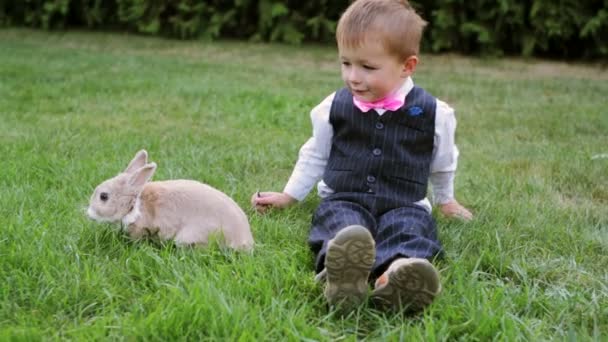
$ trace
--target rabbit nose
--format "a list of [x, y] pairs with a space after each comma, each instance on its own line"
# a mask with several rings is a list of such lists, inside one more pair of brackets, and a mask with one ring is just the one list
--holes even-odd
[[94, 209], [90, 207], [88, 207], [87, 210], [87, 214], [89, 218], [93, 219], [97, 219], [98, 216]]

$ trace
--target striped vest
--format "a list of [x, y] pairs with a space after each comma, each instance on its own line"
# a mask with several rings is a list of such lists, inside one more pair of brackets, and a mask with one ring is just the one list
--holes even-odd
[[330, 123], [333, 127], [332, 147], [323, 178], [324, 182], [337, 193], [342, 192], [359, 192], [376, 194], [382, 197], [413, 203], [426, 197], [434, 140], [436, 99], [421, 88], [415, 86], [406, 97], [404, 106], [396, 111], [386, 111], [381, 117], [373, 110], [363, 114], [353, 103], [352, 94], [345, 88], [336, 92], [330, 111]]

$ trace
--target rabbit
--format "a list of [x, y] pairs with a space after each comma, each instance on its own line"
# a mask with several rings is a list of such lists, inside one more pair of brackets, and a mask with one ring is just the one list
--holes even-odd
[[223, 241], [228, 247], [238, 250], [252, 251], [254, 242], [247, 216], [234, 200], [224, 193], [210, 186], [194, 180], [181, 180], [149, 181], [157, 168], [156, 162], [147, 163], [148, 153], [140, 149], [122, 173], [99, 184], [92, 195], [87, 210], [88, 217], [96, 221], [117, 223], [121, 222], [123, 229], [135, 240], [151, 235], [157, 235], [162, 240], [173, 239], [176, 245], [207, 245], [210, 234], [217, 233], [223, 234]]

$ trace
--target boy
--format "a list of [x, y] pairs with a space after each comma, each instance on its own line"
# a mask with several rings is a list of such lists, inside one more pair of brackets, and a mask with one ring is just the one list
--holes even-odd
[[454, 141], [455, 121], [453, 109], [413, 84], [411, 77], [415, 69], [422, 31], [426, 23], [405, 0], [358, 0], [353, 2], [339, 20], [336, 35], [343, 79], [345, 87], [330, 95], [311, 111], [313, 135], [302, 147], [292, 174], [283, 192], [265, 192], [254, 194], [251, 202], [261, 213], [270, 207], [283, 208], [305, 198], [316, 182], [319, 194], [323, 199], [313, 217], [309, 243], [316, 256], [317, 278], [326, 280], [325, 295], [329, 303], [351, 308], [367, 299], [369, 277], [377, 278], [371, 297], [375, 303], [411, 312], [419, 311], [431, 303], [441, 290], [438, 272], [429, 261], [441, 252], [429, 201], [426, 196], [429, 177], [433, 188], [434, 201], [445, 216], [471, 219], [473, 214], [454, 199], [453, 182], [458, 154]]

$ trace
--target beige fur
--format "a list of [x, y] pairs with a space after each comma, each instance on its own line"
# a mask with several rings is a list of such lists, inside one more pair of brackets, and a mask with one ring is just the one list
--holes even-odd
[[156, 235], [163, 240], [173, 239], [177, 245], [206, 245], [211, 234], [218, 232], [222, 235], [224, 244], [232, 248], [242, 250], [251, 250], [254, 243], [247, 217], [240, 207], [226, 194], [208, 185], [192, 180], [149, 181], [156, 168], [156, 163], [147, 163], [147, 151], [140, 150], [123, 173], [100, 184], [92, 195], [87, 212], [89, 217], [98, 221], [121, 222], [131, 238], [138, 239], [151, 235]]

